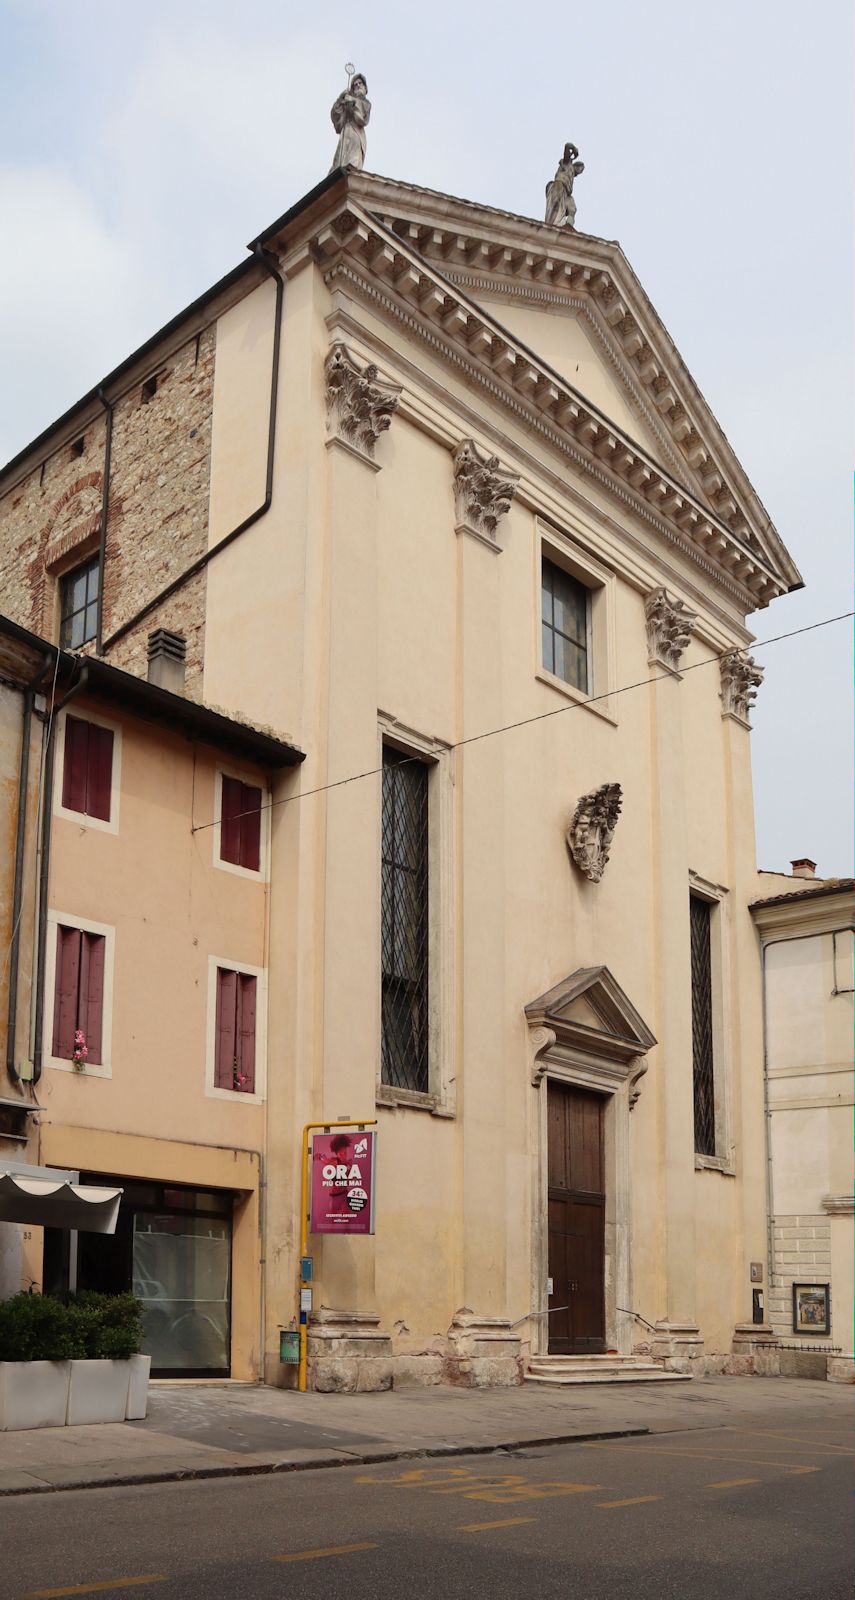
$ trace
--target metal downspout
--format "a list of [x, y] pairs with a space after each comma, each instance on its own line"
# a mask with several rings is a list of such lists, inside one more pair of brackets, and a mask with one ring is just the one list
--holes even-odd
[[57, 719], [63, 708], [84, 689], [88, 680], [88, 666], [84, 663], [79, 677], [59, 703], [52, 707], [46, 743], [41, 826], [41, 854], [39, 872], [38, 926], [37, 934], [33, 1069], [32, 1083], [37, 1084], [42, 1074], [45, 971], [47, 931], [48, 882], [49, 878], [55, 739]]
[[284, 280], [278, 270], [272, 263], [275, 258], [257, 242], [254, 247], [254, 254], [260, 266], [274, 279], [276, 287], [275, 316], [271, 377], [265, 493], [262, 503], [216, 544], [199, 557], [131, 617], [120, 625], [101, 645], [100, 654], [105, 653], [189, 580], [208, 566], [209, 562], [267, 513], [272, 503], [282, 319]]
[[14, 879], [12, 911], [12, 931], [9, 960], [6, 1062], [7, 1073], [12, 1081], [20, 1081], [20, 1076], [15, 1065], [21, 908], [23, 895], [24, 855], [26, 825], [27, 795], [32, 717], [36, 689], [49, 671], [53, 658], [46, 654], [41, 668], [25, 688], [22, 724], [22, 745], [19, 766]]

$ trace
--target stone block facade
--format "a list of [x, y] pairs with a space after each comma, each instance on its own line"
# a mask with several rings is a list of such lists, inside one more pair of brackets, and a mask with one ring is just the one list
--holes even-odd
[[[792, 1322], [792, 1286], [794, 1282], [829, 1283], [831, 1274], [831, 1249], [830, 1220], [826, 1214], [793, 1216], [777, 1216], [774, 1220], [772, 1234], [773, 1259], [768, 1294], [767, 1317], [777, 1336], [790, 1341], [794, 1337]], [[827, 1342], [833, 1343], [833, 1326], [834, 1308], [831, 1304], [832, 1328]], [[810, 1338], [811, 1343], [822, 1342], [823, 1335]]]
[[[207, 546], [216, 329], [209, 327], [188, 341], [144, 382], [137, 382], [114, 406], [104, 586], [103, 638], [107, 638], [202, 554]], [[59, 638], [59, 579], [98, 550], [105, 460], [106, 413], [102, 413], [9, 489], [0, 502], [0, 546], [4, 553], [3, 613], [49, 640]], [[158, 626], [187, 636], [187, 685], [190, 692], [201, 686], [204, 645], [205, 572], [164, 602], [106, 654], [111, 663], [145, 676], [147, 635]]]

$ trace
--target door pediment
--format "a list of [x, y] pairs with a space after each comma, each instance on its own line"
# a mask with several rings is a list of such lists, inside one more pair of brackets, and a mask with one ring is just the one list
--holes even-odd
[[606, 966], [579, 969], [525, 1007], [526, 1019], [533, 1033], [535, 1056], [532, 1081], [537, 1085], [551, 1064], [576, 1081], [612, 1093], [628, 1082], [631, 1106], [638, 1097], [637, 1082], [646, 1070], [646, 1054], [658, 1041]]

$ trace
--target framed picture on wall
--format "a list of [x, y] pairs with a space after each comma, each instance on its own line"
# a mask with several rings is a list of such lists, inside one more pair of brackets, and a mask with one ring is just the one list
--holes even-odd
[[829, 1284], [793, 1283], [793, 1332], [801, 1334], [811, 1334], [817, 1336], [828, 1335], [830, 1330], [829, 1313]]

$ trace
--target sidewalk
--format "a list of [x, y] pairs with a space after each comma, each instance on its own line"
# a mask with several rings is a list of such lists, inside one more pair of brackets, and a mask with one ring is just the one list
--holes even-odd
[[473, 1391], [441, 1388], [349, 1396], [294, 1393], [248, 1385], [152, 1384], [146, 1421], [0, 1433], [0, 1495], [338, 1466], [424, 1454], [463, 1454], [590, 1438], [598, 1435], [669, 1432], [714, 1427], [775, 1426], [775, 1414], [786, 1413], [790, 1427], [794, 1413], [809, 1427], [851, 1418], [851, 1391], [847, 1386], [810, 1381], [752, 1378], [712, 1378], [688, 1383], [586, 1387], [548, 1391], [531, 1384], [518, 1389]]

